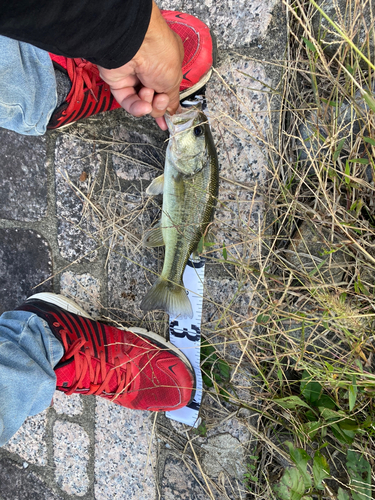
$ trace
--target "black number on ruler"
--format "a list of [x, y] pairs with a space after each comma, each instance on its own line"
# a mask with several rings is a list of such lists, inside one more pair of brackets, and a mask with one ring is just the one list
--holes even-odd
[[194, 342], [199, 341], [200, 337], [200, 328], [195, 325], [191, 324], [191, 330], [192, 330], [197, 333], [195, 335], [190, 333], [187, 328], [179, 329], [175, 328], [179, 325], [178, 321], [172, 321], [170, 324], [170, 335], [173, 335], [179, 338], [183, 338], [186, 337], [189, 341]]
[[194, 399], [193, 398], [192, 402], [187, 405], [187, 407], [193, 410], [199, 411], [200, 407], [200, 403], [199, 403]]

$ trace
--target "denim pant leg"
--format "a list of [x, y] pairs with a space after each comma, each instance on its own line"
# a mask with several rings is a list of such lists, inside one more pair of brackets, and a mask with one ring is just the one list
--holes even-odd
[[3, 314], [0, 318], [0, 448], [8, 441], [21, 426], [27, 417], [35, 415], [45, 409], [50, 405], [56, 386], [56, 376], [53, 369], [62, 357], [64, 353], [63, 345], [52, 333], [46, 322], [33, 313], [22, 311], [11, 311]]
[[56, 107], [57, 102], [56, 81], [52, 62], [47, 52], [26, 43], [17, 41], [0, 35], [0, 126], [24, 135], [40, 135], [44, 134], [52, 113]]

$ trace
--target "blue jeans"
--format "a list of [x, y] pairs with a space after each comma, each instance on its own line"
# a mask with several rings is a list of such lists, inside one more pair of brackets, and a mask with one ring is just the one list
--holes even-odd
[[[33, 313], [21, 311], [11, 311], [3, 314], [0, 318], [0, 447], [4, 445], [22, 425], [26, 418], [42, 411], [50, 405], [56, 386], [56, 377], [53, 369], [63, 355], [63, 346], [52, 334], [46, 322]], [[57, 102], [56, 83], [53, 66], [48, 53], [30, 45], [0, 35], [0, 126], [24, 135], [43, 135]]]
[[46, 322], [33, 313], [22, 311], [11, 311], [3, 314], [0, 318], [0, 448], [8, 441], [21, 426], [27, 417], [35, 415], [45, 409], [50, 405], [56, 386], [56, 376], [53, 369], [62, 357], [64, 353], [63, 345], [52, 333]]
[[40, 135], [44, 134], [52, 113], [56, 107], [57, 99], [55, 74], [51, 60], [47, 52], [26, 43], [17, 41], [0, 35], [0, 126], [24, 135]]

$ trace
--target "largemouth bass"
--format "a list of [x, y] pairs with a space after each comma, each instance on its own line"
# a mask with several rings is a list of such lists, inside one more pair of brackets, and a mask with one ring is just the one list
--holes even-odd
[[172, 116], [166, 115], [170, 138], [166, 153], [166, 158], [164, 174], [153, 181], [146, 190], [146, 194], [151, 195], [163, 194], [162, 216], [158, 224], [146, 232], [143, 245], [150, 247], [165, 245], [165, 255], [163, 269], [161, 275], [143, 299], [140, 307], [144, 310], [163, 310], [173, 317], [193, 317], [191, 304], [184, 287], [182, 276], [189, 257], [197, 248], [200, 241], [213, 217], [218, 194], [218, 160], [213, 140], [206, 117], [202, 111], [194, 107]]

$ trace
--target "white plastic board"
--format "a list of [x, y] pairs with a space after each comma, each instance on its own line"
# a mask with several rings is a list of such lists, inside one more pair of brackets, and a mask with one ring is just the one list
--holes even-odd
[[190, 361], [195, 372], [196, 380], [196, 392], [193, 401], [187, 406], [178, 410], [166, 412], [167, 417], [194, 427], [199, 426], [199, 411], [202, 398], [202, 377], [200, 367], [201, 322], [202, 314], [205, 264], [205, 259], [201, 257], [197, 259], [190, 258], [184, 272], [183, 281], [192, 305], [193, 313], [193, 319], [170, 318], [169, 327], [170, 341], [184, 353]]

